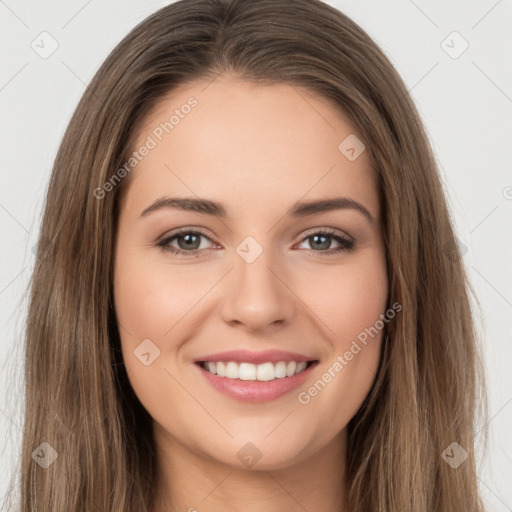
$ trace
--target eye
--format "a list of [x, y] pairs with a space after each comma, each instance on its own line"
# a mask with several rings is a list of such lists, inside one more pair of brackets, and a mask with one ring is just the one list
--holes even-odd
[[[337, 231], [329, 228], [321, 230], [312, 231], [302, 238], [300, 245], [307, 241], [312, 249], [307, 252], [315, 256], [325, 256], [351, 251], [355, 246], [355, 241], [338, 233]], [[173, 254], [183, 256], [195, 256], [209, 248], [201, 244], [202, 238], [213, 243], [211, 239], [205, 234], [199, 230], [181, 229], [176, 232], [160, 240], [157, 245], [167, 251], [169, 251]], [[340, 246], [335, 248], [331, 248], [332, 243], [332, 239]], [[176, 242], [178, 247], [171, 245]]]
[[[205, 249], [205, 247], [201, 247], [201, 237], [211, 241], [212, 240], [199, 230], [180, 229], [179, 231], [159, 241], [157, 245], [174, 254], [187, 256], [196, 255], [201, 251], [198, 249]], [[175, 241], [178, 242], [178, 248], [174, 247], [170, 244]]]
[[[301, 244], [307, 241], [314, 250], [307, 251], [315, 256], [327, 256], [340, 253], [344, 251], [348, 252], [354, 249], [355, 241], [339, 234], [334, 230], [329, 228], [319, 231], [314, 231], [309, 233], [302, 239]], [[339, 247], [331, 249], [332, 244], [331, 240], [335, 240], [339, 245]]]

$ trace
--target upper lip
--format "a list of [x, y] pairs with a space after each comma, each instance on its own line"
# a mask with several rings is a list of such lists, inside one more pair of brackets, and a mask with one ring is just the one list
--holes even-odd
[[228, 362], [232, 361], [237, 363], [246, 362], [254, 364], [259, 364], [267, 362], [276, 362], [283, 361], [287, 362], [294, 361], [299, 362], [304, 361], [308, 362], [317, 360], [313, 357], [309, 357], [301, 354], [279, 350], [270, 350], [258, 352], [255, 352], [247, 350], [231, 350], [208, 355], [194, 359], [196, 363], [203, 362]]

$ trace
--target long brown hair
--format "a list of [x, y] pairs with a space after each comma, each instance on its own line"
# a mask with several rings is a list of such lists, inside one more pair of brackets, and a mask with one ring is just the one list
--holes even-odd
[[[397, 302], [404, 308], [390, 325], [373, 388], [356, 416], [350, 421], [347, 460], [347, 503], [351, 510], [362, 512], [443, 512], [484, 510], [477, 489], [475, 446], [476, 420], [485, 401], [483, 372], [470, 303], [470, 289], [459, 252], [434, 157], [419, 115], [400, 76], [370, 37], [343, 13], [317, 0], [182, 0], [166, 6], [135, 27], [111, 53], [88, 86], [71, 119], [56, 158], [47, 193], [36, 264], [31, 281], [25, 355], [25, 421], [20, 472], [21, 512], [148, 511], [152, 509], [156, 472], [152, 420], [131, 389], [121, 355], [119, 333], [113, 304], [112, 271], [120, 194], [129, 182], [129, 175], [100, 198], [95, 193], [123, 166], [144, 116], [171, 90], [196, 80], [214, 80], [221, 72], [228, 72], [258, 84], [284, 83], [306, 87], [340, 107], [364, 142], [375, 170], [382, 209], [389, 278], [389, 304]], [[48, 458], [50, 445], [59, 456], [47, 469], [36, 463], [35, 448]], [[468, 453], [467, 459], [456, 468], [447, 461], [454, 454]]]

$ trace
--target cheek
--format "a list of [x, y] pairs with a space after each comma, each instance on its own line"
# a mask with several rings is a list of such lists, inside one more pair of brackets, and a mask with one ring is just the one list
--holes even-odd
[[357, 412], [370, 391], [377, 373], [380, 357], [385, 323], [381, 319], [381, 314], [386, 314], [386, 306], [388, 291], [388, 283], [384, 257], [380, 254], [375, 253], [351, 266], [337, 268], [335, 275], [325, 276], [315, 276], [315, 292], [309, 292], [312, 308], [321, 318], [322, 323], [326, 326], [323, 331], [331, 346], [331, 354], [319, 370], [316, 381], [301, 390], [297, 401], [304, 406], [304, 413], [320, 415], [329, 432], [333, 435], [346, 425]]
[[201, 281], [201, 276], [193, 276], [178, 267], [171, 268], [163, 264], [157, 264], [137, 256], [123, 255], [116, 263], [115, 296], [116, 309], [119, 323], [125, 327], [125, 331], [134, 335], [161, 340], [166, 339], [170, 341], [171, 336], [165, 336], [174, 326], [178, 320], [184, 317], [205, 291], [210, 287], [211, 277], [206, 276], [206, 281]]
[[388, 292], [388, 283], [385, 265], [385, 256], [380, 252], [372, 251], [349, 263], [313, 272], [307, 272], [309, 278], [296, 280], [300, 284], [300, 288], [296, 288], [298, 294], [318, 318], [318, 324], [323, 326], [323, 332], [336, 350], [341, 350], [362, 332], [373, 325], [385, 311]]
[[[153, 418], [164, 423], [173, 422], [169, 412], [179, 407], [183, 413], [190, 407], [190, 418], [196, 413], [183, 389], [172, 377], [175, 373], [172, 360], [180, 344], [191, 331], [187, 315], [200, 296], [197, 289], [190, 285], [190, 278], [179, 271], [170, 271], [161, 265], [125, 251], [123, 255], [116, 260], [116, 267], [114, 285], [115, 305], [121, 340], [121, 347], [126, 370], [132, 387], [141, 402]], [[164, 409], [161, 404], [168, 404]]]

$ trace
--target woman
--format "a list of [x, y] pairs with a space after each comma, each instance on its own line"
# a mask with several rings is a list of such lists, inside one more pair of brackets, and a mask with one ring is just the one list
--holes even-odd
[[111, 53], [88, 87], [71, 120], [56, 159], [48, 191], [31, 294], [26, 343], [26, 415], [21, 472], [21, 510], [114, 511], [212, 510], [421, 511], [484, 510], [477, 491], [473, 429], [476, 399], [483, 395], [482, 377], [468, 297], [468, 287], [431, 149], [417, 112], [399, 75], [368, 35], [342, 13], [316, 0], [276, 1], [183, 0], [165, 7], [138, 25]]

